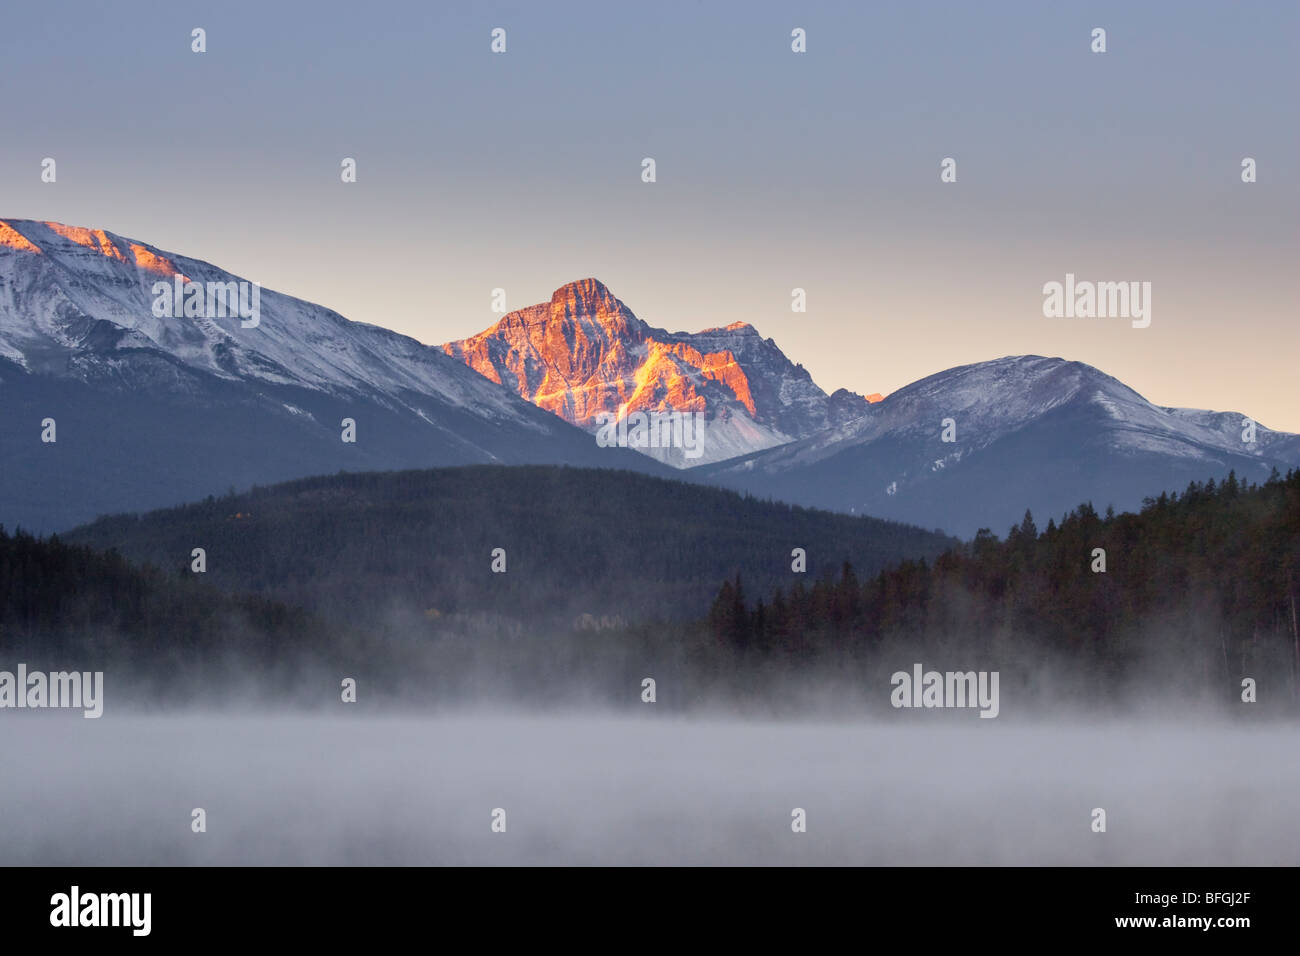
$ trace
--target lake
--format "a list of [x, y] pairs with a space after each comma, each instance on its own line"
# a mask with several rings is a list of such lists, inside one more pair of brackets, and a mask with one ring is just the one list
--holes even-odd
[[[783, 722], [592, 715], [465, 714], [430, 716], [109, 712], [96, 721], [52, 712], [0, 714], [0, 862], [7, 864], [1084, 864], [1163, 865], [1300, 864], [1300, 768], [1293, 725], [1233, 725], [1140, 719], [1027, 723], [975, 719], [937, 723], [925, 719], [851, 723]], [[1105, 808], [1107, 833], [1092, 833], [1092, 808]], [[192, 809], [206, 811], [206, 833], [191, 832]], [[806, 833], [790, 829], [795, 807], [806, 813]], [[493, 811], [504, 810], [505, 832], [493, 832]]]

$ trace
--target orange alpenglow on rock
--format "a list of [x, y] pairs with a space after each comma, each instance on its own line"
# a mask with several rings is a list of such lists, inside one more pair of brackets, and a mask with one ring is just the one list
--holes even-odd
[[[141, 244], [114, 238], [104, 230], [70, 226], [57, 222], [47, 221], [40, 223], [60, 238], [112, 260], [134, 266], [147, 273], [170, 277], [180, 274], [174, 263]], [[0, 219], [0, 246], [39, 255], [44, 253], [41, 248], [8, 223]], [[182, 276], [187, 283], [190, 278]]]
[[598, 413], [620, 411], [704, 411], [708, 405], [701, 391], [702, 380], [719, 382], [753, 415], [754, 409], [746, 376], [730, 352], [703, 353], [682, 341], [661, 341], [596, 279], [583, 279], [557, 289], [549, 302], [508, 313], [497, 325], [476, 336], [442, 346], [447, 354], [462, 360], [488, 378], [515, 388], [521, 396], [579, 426], [593, 426]]
[[25, 237], [14, 229], [7, 223], [0, 221], [0, 245], [19, 251], [37, 254], [41, 254], [41, 250]]
[[104, 230], [92, 230], [80, 227], [74, 227], [55, 222], [45, 222], [46, 226], [65, 239], [98, 252], [106, 257], [125, 262], [126, 258], [112, 241]]
[[599, 281], [589, 277], [558, 288], [549, 301], [511, 312], [481, 334], [443, 345], [443, 351], [526, 399], [580, 427], [594, 432], [612, 414], [621, 418], [640, 412], [701, 413], [708, 423], [703, 456], [686, 461], [677, 449], [642, 449], [678, 467], [714, 461], [803, 437], [828, 426], [828, 398], [803, 368], [790, 362], [771, 339], [764, 340], [752, 326], [742, 321], [696, 333], [670, 333], [641, 321]]

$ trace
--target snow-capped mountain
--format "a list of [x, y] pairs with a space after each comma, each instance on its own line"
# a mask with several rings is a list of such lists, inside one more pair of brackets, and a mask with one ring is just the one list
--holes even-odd
[[[0, 428], [5, 467], [0, 473], [0, 521], [48, 531], [111, 511], [158, 507], [240, 487], [320, 473], [489, 462], [587, 464], [653, 470], [656, 463], [622, 448], [600, 449], [591, 436], [543, 411], [432, 347], [380, 327], [349, 321], [331, 310], [251, 284], [207, 263], [108, 232], [26, 220], [0, 220], [0, 396], [6, 405]], [[175, 309], [159, 308], [160, 290], [180, 291]], [[343, 419], [353, 419], [356, 442], [343, 441]], [[193, 291], [204, 307], [184, 315]], [[223, 296], [219, 309], [210, 309], [214, 285]], [[238, 305], [248, 305], [249, 319], [236, 315]]]
[[1275, 466], [1281, 471], [1300, 465], [1300, 436], [1272, 431], [1237, 413], [1159, 407], [1116, 379], [1086, 364], [1031, 355], [1008, 357], [946, 370], [907, 386], [874, 405], [866, 415], [802, 440], [704, 469], [698, 477], [796, 503], [888, 517], [967, 536], [983, 526], [1002, 533], [1029, 508], [1045, 522], [1085, 501], [1122, 510], [1137, 508], [1145, 496], [1182, 489], [1190, 481], [1225, 475], [1232, 469], [1247, 481], [1265, 481]]
[[[1234, 470], [1253, 482], [1300, 463], [1300, 436], [1272, 431], [1236, 413], [1159, 407], [1098, 369], [1057, 358], [1009, 357], [939, 372], [874, 403], [843, 390], [827, 396], [769, 340], [744, 323], [688, 335], [647, 326], [593, 278], [565, 285], [546, 303], [512, 313], [483, 334], [438, 348], [279, 293], [258, 288], [254, 319], [211, 308], [213, 291], [228, 288], [240, 306], [243, 280], [214, 266], [107, 232], [32, 221], [0, 220], [0, 522], [41, 530], [61, 529], [110, 511], [151, 509], [226, 491], [314, 474], [479, 463], [547, 463], [620, 467], [735, 486], [788, 502], [883, 516], [968, 536], [981, 526], [1003, 531], [1029, 508], [1045, 520], [1086, 501], [1128, 510], [1145, 497]], [[600, 448], [597, 416], [617, 412], [702, 412], [707, 422], [701, 458], [682, 460], [681, 448], [648, 449], [662, 460], [624, 448]], [[173, 291], [173, 308], [159, 308], [159, 291]], [[207, 305], [187, 316], [192, 292]], [[671, 472], [663, 463], [700, 466]]]
[[446, 353], [573, 424], [598, 433], [604, 415], [619, 420], [639, 413], [664, 412], [703, 413], [706, 426], [700, 455], [691, 457], [674, 444], [638, 449], [676, 467], [689, 467], [787, 443], [865, 413], [869, 401], [843, 389], [831, 397], [814, 384], [806, 369], [789, 361], [772, 339], [763, 339], [751, 325], [741, 322], [696, 333], [668, 332], [641, 321], [598, 280], [587, 278], [557, 288], [550, 301], [511, 312], [483, 333], [442, 346]]

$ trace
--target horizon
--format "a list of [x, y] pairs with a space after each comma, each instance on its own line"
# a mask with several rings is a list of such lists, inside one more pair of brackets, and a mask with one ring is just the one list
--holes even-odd
[[[588, 275], [566, 281], [553, 289], [551, 295], [525, 305], [513, 308], [479, 330], [459, 339], [442, 342], [428, 342], [408, 333], [382, 326], [412, 339], [424, 346], [435, 349], [479, 336], [496, 327], [510, 315], [550, 302], [555, 294], [588, 281], [595, 281], [627, 308], [640, 321], [652, 329], [674, 334], [694, 334], [745, 327], [752, 328], [762, 339], [774, 341], [779, 349], [792, 364], [807, 369], [802, 357], [790, 353], [772, 336], [765, 335], [754, 322], [737, 320], [727, 325], [711, 326], [693, 330], [658, 324], [644, 318], [606, 283], [597, 276]], [[1291, 433], [1291, 429], [1278, 427], [1262, 420], [1248, 409], [1223, 407], [1173, 405], [1161, 402], [1106, 369], [1082, 360], [1063, 355], [1049, 355], [1032, 352], [1019, 352], [963, 361], [956, 365], [932, 370], [890, 392], [865, 394], [869, 402], [884, 401], [894, 394], [931, 377], [962, 368], [991, 364], [1008, 359], [1021, 358], [1038, 358], [1086, 366], [1137, 392], [1143, 399], [1160, 408], [1178, 408], [1249, 415], [1257, 424], [1271, 431]], [[0, 216], [0, 225], [17, 222], [26, 222], [74, 230], [101, 231], [116, 238], [144, 245], [164, 254], [203, 262], [218, 269], [225, 268], [209, 259], [176, 250], [162, 248], [142, 237], [127, 235], [106, 227], [53, 221]], [[294, 293], [261, 285], [262, 290], [333, 310], [349, 322], [360, 322], [323, 302], [312, 302]], [[810, 371], [814, 383], [829, 396], [837, 388], [823, 386]], [[235, 276], [239, 279], [248, 280], [249, 276]]]
[[[1177, 14], [1107, 3], [1084, 10], [1015, 3], [991, 12], [944, 3], [876, 10], [833, 4], [796, 9], [777, 3], [628, 12], [581, 1], [530, 9], [507, 3], [448, 9], [396, 2], [376, 13], [329, 2], [311, 18], [239, 1], [218, 10], [188, 4], [88, 10], [71, 23], [54, 7], [11, 10], [0, 46], [10, 66], [6, 150], [0, 158], [0, 207], [24, 217], [106, 229], [210, 262], [346, 316], [433, 344], [469, 338], [496, 322], [490, 292], [505, 288], [508, 311], [540, 301], [574, 275], [598, 275], [651, 326], [688, 330], [746, 322], [791, 348], [822, 389], [884, 394], [980, 355], [1055, 354], [1102, 369], [1162, 406], [1240, 410], [1278, 430], [1300, 432], [1300, 410], [1289, 389], [1300, 334], [1295, 329], [1299, 131], [1284, 122], [1300, 9], [1267, 5], [1185, 4]], [[1110, 320], [1044, 319], [1041, 287], [1069, 273], [1090, 280], [1151, 282], [1155, 315], [1149, 329]], [[86, 95], [96, 77], [113, 75], [130, 59], [135, 87], [186, 105], [178, 120], [146, 97]], [[44, 38], [59, 35], [63, 66], [49, 71]], [[1089, 52], [1089, 30], [1107, 28], [1108, 52]], [[507, 53], [491, 53], [489, 30], [508, 30]], [[807, 53], [790, 51], [791, 27], [807, 29]], [[57, 182], [40, 181], [42, 157], [59, 160]], [[791, 313], [791, 289], [807, 289], [807, 313]], [[207, 29], [207, 52], [190, 51], [190, 29]], [[940, 183], [940, 161], [956, 158], [957, 182]], [[1258, 181], [1240, 181], [1242, 157], [1258, 161]], [[357, 182], [340, 182], [341, 159], [356, 159]], [[642, 157], [657, 159], [657, 181], [641, 182]], [[157, 136], [158, 125], [176, 125], [185, 135]]]

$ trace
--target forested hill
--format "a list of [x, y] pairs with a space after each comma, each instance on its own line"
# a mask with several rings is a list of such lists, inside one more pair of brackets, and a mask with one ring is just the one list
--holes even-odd
[[[472, 466], [452, 469], [334, 475], [296, 481], [138, 516], [109, 516], [69, 533], [67, 539], [103, 549], [116, 548], [129, 559], [189, 575], [194, 548], [205, 549], [207, 580], [229, 591], [257, 593], [303, 607], [332, 621], [373, 623], [413, 611], [427, 618], [483, 612], [530, 621], [571, 621], [585, 614], [624, 620], [697, 620], [706, 613], [719, 581], [740, 574], [758, 594], [790, 579], [793, 549], [805, 549], [809, 576], [848, 562], [871, 573], [910, 558], [933, 558], [956, 541], [934, 532], [882, 520], [828, 513], [748, 498], [734, 492], [620, 471], [555, 467]], [[504, 573], [493, 572], [495, 549], [504, 550]]]
[[0, 669], [12, 670], [19, 661], [36, 668], [91, 670], [112, 664], [116, 683], [142, 682], [181, 663], [215, 659], [234, 652], [242, 656], [241, 669], [252, 663], [267, 678], [284, 662], [299, 658], [323, 641], [321, 627], [303, 611], [261, 598], [223, 594], [195, 576], [185, 579], [133, 566], [118, 553], [102, 553], [55, 538], [41, 539], [22, 532], [11, 534], [0, 526]]
[[1278, 698], [1295, 696], [1300, 650], [1296, 617], [1300, 593], [1300, 473], [1298, 469], [1259, 486], [1240, 483], [1233, 474], [1221, 483], [1192, 483], [1184, 492], [1146, 500], [1139, 514], [1100, 515], [1088, 504], [1039, 530], [1030, 513], [1002, 539], [984, 529], [972, 542], [949, 549], [935, 560], [909, 560], [886, 572], [860, 575], [847, 566], [834, 578], [786, 589], [773, 600], [756, 601], [744, 581], [726, 583], [714, 602], [709, 622], [716, 640], [759, 656], [793, 654], [807, 661], [828, 653], [867, 659], [888, 648], [998, 666], [1056, 659], [1099, 681], [1148, 672], [1162, 680], [1239, 694], [1241, 679], [1251, 677]]

